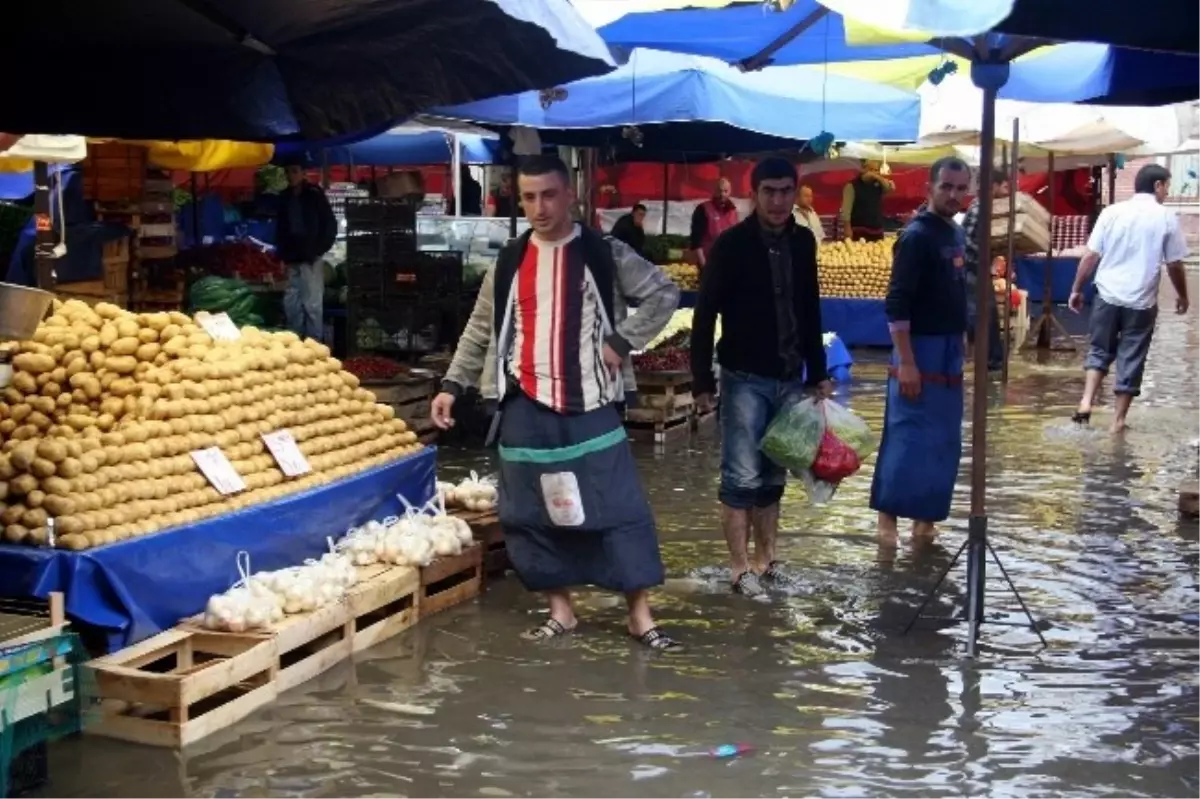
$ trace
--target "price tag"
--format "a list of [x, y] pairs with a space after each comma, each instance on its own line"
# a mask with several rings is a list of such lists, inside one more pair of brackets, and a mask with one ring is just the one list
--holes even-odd
[[222, 312], [197, 319], [201, 326], [215, 341], [232, 341], [240, 339], [240, 331], [227, 313]]
[[202, 450], [192, 451], [191, 456], [210, 484], [223, 495], [230, 495], [245, 490], [246, 486], [244, 480], [236, 471], [223, 452], [217, 447], [212, 447]]
[[261, 437], [282, 471], [288, 478], [310, 473], [312, 468], [300, 450], [293, 436], [289, 430], [284, 429], [262, 434]]

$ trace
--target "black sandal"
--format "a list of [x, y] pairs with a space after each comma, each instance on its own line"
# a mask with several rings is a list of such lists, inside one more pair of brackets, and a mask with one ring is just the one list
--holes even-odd
[[574, 628], [568, 628], [553, 618], [550, 618], [538, 626], [526, 631], [521, 634], [522, 638], [529, 641], [547, 641], [565, 636], [572, 632]]
[[631, 637], [640, 644], [656, 652], [677, 653], [684, 651], [685, 647], [682, 643], [672, 638], [656, 626], [639, 636], [630, 633]]
[[1090, 425], [1091, 416], [1091, 412], [1076, 411], [1073, 415], [1071, 420], [1075, 425], [1084, 426]]

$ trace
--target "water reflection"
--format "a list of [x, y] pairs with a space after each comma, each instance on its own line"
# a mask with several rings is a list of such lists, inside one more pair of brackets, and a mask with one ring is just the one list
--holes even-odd
[[[1175, 490], [1197, 469], [1197, 319], [1163, 316], [1146, 383], [1124, 442], [1067, 423], [1082, 378], [1070, 355], [1014, 365], [1008, 390], [995, 387], [990, 410], [988, 511], [994, 545], [1035, 614], [1048, 622], [1048, 648], [1038, 653], [1034, 633], [1018, 628], [986, 627], [980, 660], [960, 661], [963, 628], [924, 624], [906, 636], [899, 635], [962, 539], [968, 503], [966, 463], [942, 548], [924, 552], [901, 548], [894, 560], [879, 562], [867, 500], [871, 463], [826, 507], [812, 508], [795, 485], [785, 495], [782, 554], [803, 572], [803, 590], [760, 606], [730, 597], [721, 578], [725, 548], [716, 529], [717, 442], [704, 435], [664, 455], [645, 448], [637, 454], [659, 522], [670, 580], [656, 598], [662, 624], [688, 638], [690, 653], [670, 659], [651, 656], [625, 640], [620, 603], [600, 593], [583, 596], [581, 634], [550, 647], [530, 647], [516, 637], [542, 609], [512, 578], [495, 583], [480, 603], [441, 615], [329, 672], [234, 728], [178, 756], [94, 739], [55, 748], [53, 795], [335, 796], [676, 796], [1195, 795], [1200, 701], [1197, 691], [1197, 526], [1175, 513]], [[874, 425], [882, 418], [882, 366], [867, 362], [843, 399]], [[951, 616], [962, 606], [966, 571], [954, 568], [929, 613]], [[990, 563], [988, 609], [1002, 619], [1024, 618]], [[448, 473], [493, 469], [487, 453], [444, 453]], [[746, 744], [748, 751], [727, 759], [710, 754], [722, 744]]]

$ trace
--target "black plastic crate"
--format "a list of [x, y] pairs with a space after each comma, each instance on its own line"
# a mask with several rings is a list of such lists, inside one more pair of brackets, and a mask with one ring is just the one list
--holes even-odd
[[459, 334], [459, 311], [456, 303], [416, 298], [406, 301], [385, 298], [377, 294], [357, 291], [347, 295], [347, 310], [346, 347], [350, 353], [372, 352], [419, 356], [453, 347]]
[[384, 296], [405, 298], [416, 296], [446, 298], [457, 297], [462, 291], [463, 254], [456, 252], [417, 252], [392, 258], [387, 264], [382, 289]]
[[344, 266], [346, 285], [352, 290], [368, 290], [378, 294], [382, 289], [385, 274], [388, 272], [388, 267], [381, 263], [365, 262], [347, 260]]
[[416, 229], [416, 206], [406, 200], [375, 198], [346, 198], [344, 210], [348, 231], [409, 233], [415, 237]]
[[417, 251], [417, 238], [415, 232], [401, 231], [371, 232], [367, 231], [348, 231], [346, 238], [346, 257], [351, 260], [384, 263], [394, 259]]

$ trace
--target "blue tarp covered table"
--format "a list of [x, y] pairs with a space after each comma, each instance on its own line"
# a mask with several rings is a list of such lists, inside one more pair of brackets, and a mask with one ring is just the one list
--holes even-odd
[[835, 332], [847, 347], [891, 347], [891, 339], [883, 299], [874, 299], [821, 298], [822, 325], [825, 330]]
[[434, 496], [436, 450], [431, 448], [361, 474], [310, 491], [192, 525], [81, 552], [0, 545], [0, 596], [45, 599], [52, 592], [64, 592], [69, 617], [104, 631], [109, 651], [120, 649], [175, 625], [181, 619], [202, 611], [210, 595], [224, 591], [238, 581], [237, 553], [245, 549], [255, 572], [298, 565], [327, 551], [326, 536], [340, 537], [348, 527], [403, 512], [397, 493], [419, 506]]
[[[1051, 258], [1027, 256], [1017, 259], [1017, 287], [1028, 292], [1029, 302], [1041, 302], [1043, 291], [1045, 270], [1048, 260], [1052, 271], [1052, 290], [1051, 301], [1056, 304], [1064, 304], [1068, 301], [1080, 259], [1076, 257], [1059, 257]], [[1083, 290], [1085, 303], [1090, 304], [1094, 293], [1094, 282], [1089, 278]]]

